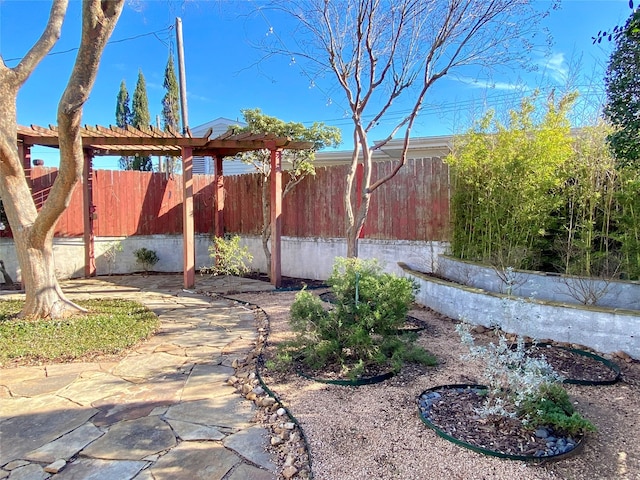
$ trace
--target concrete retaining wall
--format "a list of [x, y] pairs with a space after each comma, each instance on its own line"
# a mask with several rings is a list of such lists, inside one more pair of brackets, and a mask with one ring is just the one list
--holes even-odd
[[[132, 252], [142, 247], [156, 251], [159, 261], [152, 269], [159, 272], [181, 272], [183, 268], [182, 235], [155, 235], [151, 236], [117, 237], [101, 237], [94, 239], [97, 275], [124, 274], [142, 271]], [[282, 274], [286, 276], [323, 280], [330, 276], [335, 257], [346, 255], [346, 243], [344, 239], [326, 239], [282, 237]], [[400, 275], [402, 271], [397, 264], [402, 261], [419, 270], [432, 272], [438, 255], [444, 252], [447, 246], [446, 242], [427, 242], [361, 239], [360, 244], [360, 258], [377, 258], [388, 272]], [[84, 276], [84, 246], [81, 238], [56, 238], [54, 242], [57, 278], [75, 278]], [[13, 240], [0, 238], [0, 259], [4, 260], [6, 269], [15, 281], [21, 281]], [[240, 243], [248, 247], [254, 258], [250, 265], [253, 270], [268, 272], [260, 237], [243, 236]], [[211, 238], [207, 235], [195, 235], [196, 268], [212, 264], [208, 252]], [[105, 253], [115, 242], [120, 242], [124, 250], [117, 253], [115, 262], [110, 263]]]
[[640, 316], [637, 311], [577, 305], [551, 301], [525, 299], [466, 286], [431, 277], [401, 264], [404, 273], [417, 281], [421, 287], [417, 297], [417, 301], [451, 318], [487, 327], [498, 326], [506, 332], [529, 336], [538, 340], [551, 340], [579, 344], [604, 353], [623, 351], [640, 360]]
[[640, 311], [640, 282], [632, 281], [605, 280], [566, 275], [520, 270], [514, 270], [510, 273], [496, 271], [496, 269], [472, 262], [464, 261], [443, 255], [438, 257], [436, 270], [439, 276], [467, 286], [478, 288], [488, 291], [502, 293], [508, 293], [508, 287], [505, 276], [508, 276], [511, 283], [511, 292], [514, 296], [574, 304], [591, 304], [603, 307], [620, 308]]

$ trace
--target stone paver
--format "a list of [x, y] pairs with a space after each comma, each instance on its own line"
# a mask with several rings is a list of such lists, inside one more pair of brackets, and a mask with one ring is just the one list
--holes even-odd
[[82, 454], [89, 457], [105, 459], [111, 459], [140, 460], [147, 456], [175, 447], [177, 441], [169, 425], [156, 416], [152, 416], [133, 420], [120, 422], [113, 425], [108, 432], [83, 450]]
[[2, 412], [3, 420], [0, 424], [0, 465], [4, 465], [12, 460], [23, 459], [28, 452], [35, 450], [86, 423], [98, 411], [92, 408], [81, 407], [67, 400], [51, 396], [47, 396], [34, 399], [25, 399], [21, 398], [4, 400], [0, 401], [0, 412]]
[[148, 463], [143, 461], [109, 460], [82, 458], [69, 465], [58, 474], [51, 477], [51, 479], [60, 480], [108, 480], [106, 479], [130, 480], [136, 476]]
[[268, 437], [268, 432], [263, 428], [256, 425], [240, 431], [225, 438], [223, 442], [224, 446], [233, 450], [252, 463], [271, 471], [274, 467], [271, 461], [269, 454], [265, 451], [263, 447]]
[[27, 453], [24, 457], [25, 459], [36, 462], [50, 463], [60, 459], [68, 460], [75, 455], [90, 443], [104, 434], [91, 423], [86, 423], [73, 431], [31, 452]]
[[[0, 369], [0, 478], [68, 480], [107, 479], [130, 480], [198, 479], [259, 480], [274, 479], [275, 466], [266, 452], [266, 431], [255, 424], [253, 404], [243, 399], [225, 380], [234, 373], [231, 363], [249, 352], [257, 336], [252, 312], [227, 300], [183, 291], [181, 275], [157, 275], [146, 277], [135, 275], [63, 282], [63, 289], [72, 298], [119, 297], [142, 301], [159, 316], [161, 324], [156, 335], [118, 361], [76, 363]], [[229, 287], [229, 280], [220, 281], [212, 277], [197, 277], [198, 290], [223, 293]], [[244, 279], [233, 284], [234, 291], [272, 290], [272, 285]], [[44, 467], [53, 472], [52, 464], [63, 466], [58, 473], [46, 473]]]
[[212, 480], [220, 480], [236, 465], [241, 462], [241, 458], [218, 443], [212, 442], [182, 442], [181, 444], [162, 457], [150, 468], [150, 472], [156, 480], [189, 480], [193, 479]]

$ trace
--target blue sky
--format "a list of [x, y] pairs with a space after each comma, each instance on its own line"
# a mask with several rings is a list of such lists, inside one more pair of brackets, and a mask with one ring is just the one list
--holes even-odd
[[[281, 57], [259, 62], [264, 53], [255, 47], [264, 37], [286, 31], [286, 26], [270, 12], [254, 13], [262, 3], [255, 0], [233, 1], [208, 1], [128, 0], [118, 24], [105, 51], [96, 83], [84, 110], [83, 123], [106, 125], [114, 123], [116, 98], [120, 83], [124, 79], [132, 96], [139, 69], [145, 74], [152, 120], [161, 113], [162, 82], [169, 49], [175, 50], [175, 17], [182, 17], [188, 94], [189, 125], [193, 127], [219, 117], [241, 119], [240, 109], [260, 107], [264, 113], [286, 120], [307, 123], [320, 121], [343, 128], [345, 141], [341, 148], [350, 148], [350, 119], [346, 117], [343, 98], [330, 79], [312, 79], [302, 63]], [[537, 72], [506, 70], [496, 71], [492, 78], [478, 77], [468, 71], [439, 80], [427, 96], [424, 108], [413, 130], [414, 136], [458, 134], [489, 107], [501, 111], [516, 104], [523, 94], [537, 87], [545, 90], [573, 85], [583, 93], [575, 114], [575, 124], [589, 122], [603, 95], [602, 77], [612, 46], [606, 42], [594, 46], [591, 39], [599, 30], [623, 23], [630, 13], [626, 0], [563, 0], [560, 8], [543, 21], [555, 41], [550, 52], [532, 51], [530, 63], [539, 67]], [[80, 34], [80, 0], [71, 0], [61, 39], [23, 87], [18, 98], [18, 123], [44, 125], [56, 123], [57, 104], [71, 71]], [[0, 53], [8, 66], [14, 66], [39, 37], [48, 17], [50, 1], [0, 0]], [[42, 148], [33, 152], [35, 158], [43, 158], [46, 165], [55, 165], [58, 151]], [[95, 168], [117, 168], [117, 159], [96, 158]], [[389, 130], [383, 122], [374, 138], [385, 137]], [[551, 2], [537, 1], [537, 7], [546, 8]], [[402, 111], [402, 103], [393, 110]]]

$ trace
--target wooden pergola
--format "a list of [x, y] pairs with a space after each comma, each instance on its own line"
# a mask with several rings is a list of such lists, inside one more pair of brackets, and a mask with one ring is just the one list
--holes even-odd
[[[215, 185], [213, 216], [216, 236], [222, 236], [224, 232], [223, 218], [224, 204], [224, 180], [222, 166], [224, 157], [232, 157], [242, 152], [267, 149], [271, 152], [271, 179], [270, 183], [271, 209], [271, 281], [277, 288], [281, 282], [282, 177], [282, 151], [286, 149], [298, 150], [311, 148], [313, 143], [292, 141], [288, 138], [267, 134], [237, 133], [231, 130], [215, 138], [211, 138], [211, 129], [201, 137], [193, 137], [190, 133], [183, 135], [174, 130], [165, 131], [152, 127], [139, 129], [129, 126], [125, 128], [94, 126], [85, 126], [81, 130], [84, 155], [83, 194], [85, 265], [85, 277], [96, 276], [94, 252], [93, 217], [93, 205], [90, 179], [93, 174], [92, 161], [95, 156], [131, 156], [136, 154], [160, 156], [182, 156], [183, 186], [183, 248], [184, 288], [193, 288], [195, 284], [195, 234], [193, 210], [193, 194], [192, 165], [194, 156], [207, 156], [215, 159], [214, 181]], [[32, 126], [18, 126], [17, 138], [19, 151], [28, 180], [31, 167], [30, 147], [37, 146], [59, 147], [58, 129], [54, 125], [47, 128]]]

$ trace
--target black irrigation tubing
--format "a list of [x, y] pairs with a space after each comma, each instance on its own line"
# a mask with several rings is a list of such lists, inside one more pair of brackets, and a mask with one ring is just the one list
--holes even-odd
[[[420, 417], [423, 423], [435, 431], [437, 435], [457, 445], [485, 455], [506, 459], [541, 463], [550, 460], [555, 461], [567, 458], [579, 452], [583, 446], [584, 436], [578, 440], [575, 447], [570, 451], [559, 454], [543, 456], [508, 454], [477, 446], [454, 437], [440, 429], [427, 418], [425, 416], [420, 405], [418, 405], [418, 409]], [[419, 399], [428, 392], [434, 392], [444, 389], [454, 389], [458, 388], [469, 389], [486, 389], [486, 386], [469, 384], [452, 384], [448, 385], [441, 385], [424, 390], [418, 397]]]
[[323, 379], [310, 376], [296, 369], [297, 374], [304, 378], [321, 383], [342, 386], [361, 386], [375, 384], [379, 383], [393, 377], [395, 374], [391, 371], [378, 375], [350, 380], [341, 380]]
[[325, 289], [329, 287], [326, 285], [316, 285], [314, 286], [306, 285], [302, 288], [298, 287], [279, 287], [274, 290], [277, 292], [281, 292], [300, 291], [304, 289], [305, 290], [314, 290]]
[[615, 373], [615, 377], [610, 380], [585, 380], [566, 378], [562, 383], [588, 386], [611, 385], [617, 383], [621, 376], [621, 368], [614, 362], [604, 358], [596, 354], [583, 350], [545, 343], [538, 343], [537, 345], [541, 347], [545, 347], [559, 348], [597, 361], [605, 365]]
[[269, 317], [265, 311], [258, 305], [246, 301], [223, 295], [216, 295], [227, 300], [239, 303], [251, 307], [256, 310], [260, 310], [266, 319], [267, 325], [265, 340], [262, 344], [256, 360], [255, 372], [261, 386], [267, 394], [275, 400], [285, 411], [288, 417], [299, 429], [305, 448], [307, 452], [309, 469], [309, 479], [313, 480], [314, 476], [312, 467], [311, 448], [308, 440], [303, 428], [298, 420], [283, 403], [278, 395], [269, 388], [264, 381], [260, 373], [260, 368], [264, 363], [263, 353], [266, 343], [266, 339], [270, 331]]

